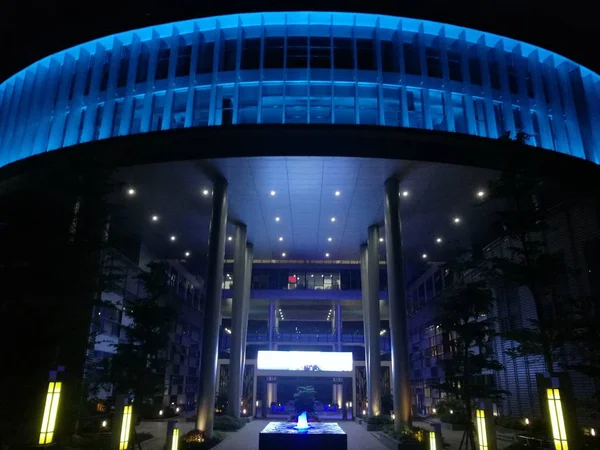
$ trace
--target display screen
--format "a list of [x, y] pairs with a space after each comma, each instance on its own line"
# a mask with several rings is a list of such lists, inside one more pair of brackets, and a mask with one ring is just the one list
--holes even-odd
[[334, 372], [353, 371], [353, 360], [351, 352], [327, 352], [305, 351], [258, 351], [257, 362], [257, 369], [262, 370], [301, 371]]

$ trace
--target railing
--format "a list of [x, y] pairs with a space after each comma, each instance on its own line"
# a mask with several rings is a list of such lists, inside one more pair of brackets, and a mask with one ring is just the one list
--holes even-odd
[[[273, 337], [273, 343], [304, 343], [308, 344], [315, 343], [331, 343], [333, 344], [337, 342], [337, 337], [335, 334], [297, 333], [276, 333]], [[342, 334], [341, 339], [342, 344], [364, 344], [364, 334]], [[247, 333], [247, 344], [265, 343], [269, 343], [268, 333]], [[390, 351], [390, 342], [389, 335], [380, 336], [381, 351], [386, 352]], [[231, 335], [226, 333], [221, 335], [221, 349], [226, 349], [230, 348], [231, 342]]]

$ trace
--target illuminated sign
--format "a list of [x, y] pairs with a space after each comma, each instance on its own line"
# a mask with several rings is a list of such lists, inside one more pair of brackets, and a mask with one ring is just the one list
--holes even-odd
[[257, 369], [263, 370], [298, 371], [323, 372], [344, 372], [353, 370], [353, 361], [351, 352], [327, 352], [305, 351], [259, 351], [257, 359]]

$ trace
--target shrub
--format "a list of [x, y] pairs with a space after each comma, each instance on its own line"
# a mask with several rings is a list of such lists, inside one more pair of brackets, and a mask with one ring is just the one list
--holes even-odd
[[465, 416], [460, 414], [455, 413], [453, 414], [445, 413], [439, 415], [441, 422], [452, 424], [464, 424], [468, 423], [468, 422]]
[[299, 386], [296, 391], [294, 395], [294, 399], [295, 409], [298, 414], [304, 411], [308, 413], [315, 411], [315, 404], [316, 392], [313, 386]]
[[395, 439], [401, 443], [420, 443], [424, 442], [425, 438], [425, 430], [421, 428], [417, 427], [407, 428], [401, 432], [397, 432], [391, 427], [387, 427], [382, 431]]
[[223, 431], [235, 431], [239, 429], [244, 426], [244, 422], [242, 420], [226, 415], [223, 415], [214, 417], [214, 422], [213, 429]]
[[367, 424], [378, 425], [386, 425], [393, 424], [393, 421], [391, 417], [386, 415], [380, 415], [378, 416], [372, 416], [367, 418], [366, 421]]

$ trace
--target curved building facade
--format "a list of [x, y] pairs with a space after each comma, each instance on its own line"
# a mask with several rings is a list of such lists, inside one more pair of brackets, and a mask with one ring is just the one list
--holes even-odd
[[50, 56], [30, 66], [0, 85], [0, 166], [41, 153], [96, 140], [177, 128], [246, 124], [349, 124], [415, 128], [461, 133], [490, 138], [527, 133], [527, 144], [600, 163], [600, 132], [591, 125], [600, 119], [600, 79], [597, 74], [559, 55], [525, 43], [479, 31], [420, 20], [363, 14], [312, 12], [291, 12], [232, 15], [186, 21], [130, 31], [92, 41]]

